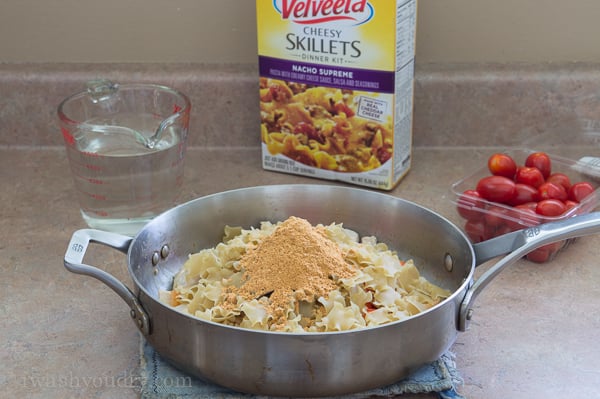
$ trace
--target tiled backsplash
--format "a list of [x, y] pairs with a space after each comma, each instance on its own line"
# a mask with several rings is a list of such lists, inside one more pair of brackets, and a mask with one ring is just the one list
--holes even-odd
[[[600, 66], [584, 64], [504, 65], [420, 65], [417, 60], [415, 84], [415, 110], [413, 144], [419, 146], [492, 146], [514, 145], [546, 130], [560, 128], [567, 132], [578, 128], [582, 121], [600, 120]], [[190, 126], [190, 146], [259, 146], [258, 75], [256, 65], [158, 64], [0, 64], [0, 146], [63, 146], [56, 122], [56, 108], [63, 98], [83, 89], [88, 80], [104, 78], [123, 83], [150, 82], [172, 86], [188, 94], [193, 104]]]

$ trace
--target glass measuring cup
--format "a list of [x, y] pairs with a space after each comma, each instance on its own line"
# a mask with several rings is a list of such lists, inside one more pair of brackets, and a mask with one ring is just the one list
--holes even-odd
[[184, 162], [191, 104], [186, 95], [168, 87], [150, 84], [116, 84], [106, 80], [88, 82], [87, 90], [75, 94], [65, 99], [58, 107], [58, 118], [83, 218], [90, 227], [133, 236], [152, 218], [176, 204], [183, 184]]

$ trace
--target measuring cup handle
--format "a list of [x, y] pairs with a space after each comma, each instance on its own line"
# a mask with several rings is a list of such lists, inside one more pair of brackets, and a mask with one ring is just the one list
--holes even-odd
[[64, 264], [67, 270], [74, 273], [85, 275], [95, 278], [107, 285], [121, 297], [129, 306], [131, 310], [130, 314], [135, 321], [137, 326], [144, 335], [150, 334], [150, 322], [147, 314], [141, 305], [138, 299], [126, 285], [109, 273], [96, 267], [82, 263], [88, 246], [92, 242], [103, 244], [127, 254], [127, 252], [133, 238], [113, 233], [90, 229], [83, 229], [77, 231], [73, 234], [67, 249], [64, 259]]

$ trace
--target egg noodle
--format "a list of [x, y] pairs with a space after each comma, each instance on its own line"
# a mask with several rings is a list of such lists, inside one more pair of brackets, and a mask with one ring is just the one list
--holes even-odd
[[190, 255], [180, 271], [175, 275], [172, 290], [160, 291], [160, 300], [176, 309], [202, 319], [233, 326], [261, 330], [295, 332], [313, 332], [342, 331], [376, 326], [407, 318], [432, 307], [448, 297], [450, 292], [431, 283], [421, 276], [412, 260], [401, 261], [395, 252], [372, 236], [363, 237], [339, 224], [311, 226], [305, 219], [292, 217], [277, 223], [262, 221], [259, 228], [225, 227], [223, 241], [215, 246]]

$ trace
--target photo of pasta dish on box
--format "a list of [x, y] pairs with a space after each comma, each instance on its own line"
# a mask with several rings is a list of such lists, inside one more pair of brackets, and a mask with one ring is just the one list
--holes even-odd
[[357, 103], [362, 92], [351, 90], [303, 84], [267, 78], [260, 78], [260, 89], [261, 137], [271, 155], [281, 154], [293, 160], [312, 167], [339, 172], [362, 172], [376, 169], [385, 163], [393, 156], [393, 132], [391, 119], [384, 123], [376, 120], [360, 116], [357, 111]]

